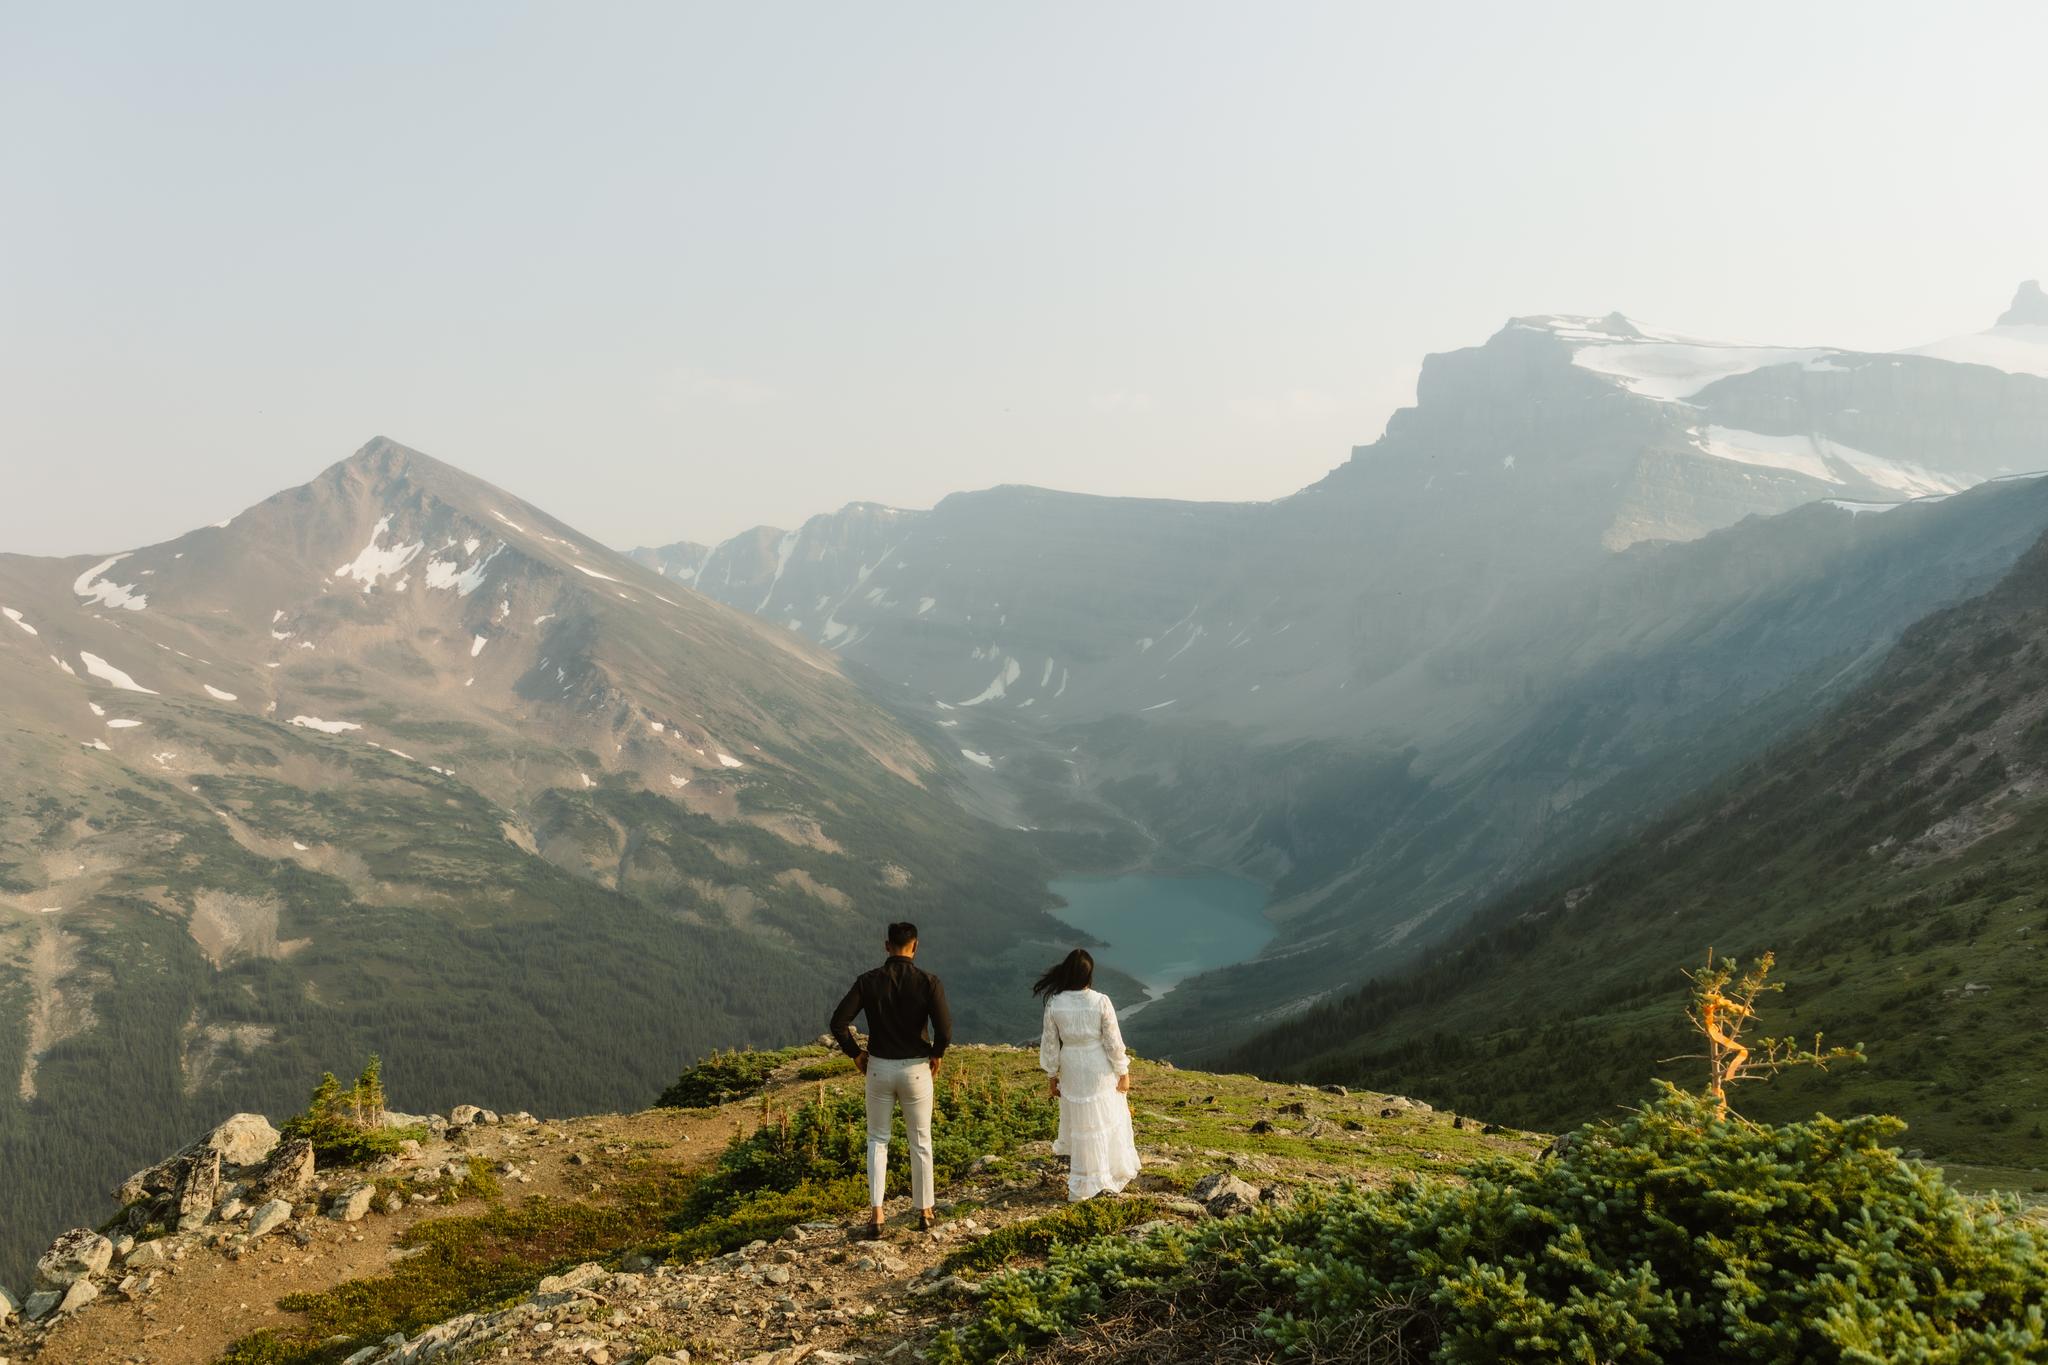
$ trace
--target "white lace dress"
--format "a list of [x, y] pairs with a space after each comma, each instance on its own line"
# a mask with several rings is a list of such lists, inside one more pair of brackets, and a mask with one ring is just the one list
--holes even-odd
[[1053, 994], [1046, 1007], [1041, 1040], [1041, 1067], [1060, 1081], [1060, 1124], [1053, 1151], [1070, 1158], [1069, 1199], [1081, 1201], [1104, 1191], [1119, 1192], [1140, 1170], [1127, 1095], [1116, 1091], [1117, 1078], [1128, 1072], [1129, 1064], [1113, 1003], [1102, 993], [1090, 989]]

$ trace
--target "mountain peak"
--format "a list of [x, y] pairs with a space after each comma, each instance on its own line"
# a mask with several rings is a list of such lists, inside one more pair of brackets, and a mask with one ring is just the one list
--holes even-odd
[[2021, 283], [2008, 310], [1998, 318], [1997, 325], [2048, 325], [2048, 295], [2038, 280], [2028, 280]]

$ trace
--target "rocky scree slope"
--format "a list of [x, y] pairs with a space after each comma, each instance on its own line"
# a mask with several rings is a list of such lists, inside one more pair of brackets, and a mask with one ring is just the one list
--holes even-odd
[[1010, 956], [1042, 957], [1059, 927], [1043, 917], [1040, 862], [1019, 840], [964, 813], [932, 748], [863, 696], [826, 651], [651, 575], [529, 504], [418, 453], [379, 439], [309, 483], [183, 538], [115, 556], [0, 562], [0, 1170], [0, 1275], [19, 1276], [28, 1251], [127, 1169], [223, 1114], [284, 1104], [305, 1077], [379, 1051], [411, 1085], [484, 1094], [500, 1105], [587, 1108], [623, 1102], [701, 1052], [815, 1026], [848, 969], [871, 956], [876, 924], [905, 914], [922, 921], [962, 991], [964, 1031], [1022, 1031], [1029, 1011], [975, 981], [1014, 978]]
[[820, 1046], [778, 1053], [762, 1094], [715, 1107], [551, 1120], [458, 1106], [444, 1116], [391, 1116], [421, 1135], [367, 1170], [314, 1170], [257, 1115], [240, 1116], [188, 1150], [127, 1182], [128, 1193], [173, 1172], [173, 1193], [158, 1203], [135, 1204], [103, 1232], [67, 1232], [37, 1264], [39, 1289], [0, 1331], [0, 1356], [47, 1365], [114, 1360], [190, 1365], [216, 1360], [402, 1362], [450, 1360], [839, 1362], [913, 1359], [942, 1330], [972, 1319], [988, 1272], [1041, 1259], [1052, 1241], [1120, 1236], [1245, 1212], [1343, 1182], [1379, 1185], [1404, 1176], [1442, 1174], [1481, 1156], [1533, 1153], [1541, 1139], [1489, 1129], [1398, 1096], [1321, 1091], [1138, 1064], [1133, 1102], [1146, 1172], [1124, 1197], [1068, 1207], [1062, 1171], [1039, 1133], [1051, 1118], [1033, 1050], [966, 1046], [953, 1059], [954, 1085], [1009, 1090], [1025, 1118], [940, 1190], [940, 1227], [918, 1234], [899, 1216], [881, 1243], [851, 1239], [856, 1214], [793, 1216], [723, 1245], [674, 1242], [689, 1226], [689, 1190], [758, 1132], [772, 1132], [803, 1105], [849, 1098], [858, 1080], [837, 1053]]

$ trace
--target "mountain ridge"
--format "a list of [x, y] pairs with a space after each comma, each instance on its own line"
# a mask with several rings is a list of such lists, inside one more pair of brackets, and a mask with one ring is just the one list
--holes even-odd
[[[0, 1165], [35, 1177], [0, 1183], [0, 1272], [12, 1277], [28, 1240], [172, 1132], [236, 1109], [275, 1106], [306, 1077], [380, 1051], [417, 1084], [506, 1087], [496, 1104], [601, 1106], [701, 1052], [814, 1026], [889, 918], [920, 919], [962, 991], [962, 1028], [1005, 1034], [1027, 1027], [1031, 1009], [1002, 988], [1061, 937], [1033, 850], [963, 811], [929, 742], [866, 699], [827, 652], [698, 594], [676, 589], [535, 507], [422, 454], [383, 440], [217, 526], [114, 556], [0, 557], [0, 685], [11, 699], [0, 739], [0, 1029]], [[492, 1075], [490, 1059], [508, 1039], [526, 1044], [530, 1062]], [[143, 1116], [117, 1129], [102, 1120], [124, 1094]]]

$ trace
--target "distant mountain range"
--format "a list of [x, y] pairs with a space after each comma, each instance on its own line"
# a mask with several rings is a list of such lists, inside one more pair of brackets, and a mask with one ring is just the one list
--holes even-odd
[[382, 439], [318, 477], [219, 525], [121, 555], [0, 562], [0, 1170], [0, 1281], [21, 1285], [19, 1252], [100, 1204], [108, 1187], [182, 1134], [241, 1108], [289, 1113], [324, 1068], [345, 1072], [381, 1051], [396, 1104], [427, 1107], [457, 1093], [546, 1112], [645, 1104], [685, 1064], [711, 1048], [816, 1034], [852, 965], [879, 954], [879, 923], [899, 915], [925, 922], [936, 962], [957, 981], [963, 1029], [1000, 1037], [1028, 1031], [1034, 1016], [1016, 981], [1061, 931], [1043, 916], [1045, 866], [1022, 839], [963, 812], [949, 765], [852, 686], [826, 651], [658, 578], [520, 499]]
[[1146, 1041], [1187, 1055], [1399, 965], [1493, 894], [1608, 839], [1819, 713], [1850, 689], [1910, 622], [1992, 584], [2048, 524], [2026, 474], [2048, 468], [2048, 346], [2031, 328], [2043, 295], [2031, 284], [1988, 333], [1902, 354], [1700, 342], [1611, 316], [1516, 318], [1482, 346], [1426, 359], [1415, 405], [1317, 485], [1270, 504], [1216, 504], [1101, 498], [1018, 487], [955, 495], [926, 512], [856, 504], [788, 531], [761, 528], [711, 549], [685, 543], [633, 553], [652, 568], [836, 652], [887, 706], [946, 735], [983, 811], [1034, 831], [1056, 862], [1230, 868], [1272, 883], [1281, 933], [1260, 963], [1189, 982], [1136, 1023]]

